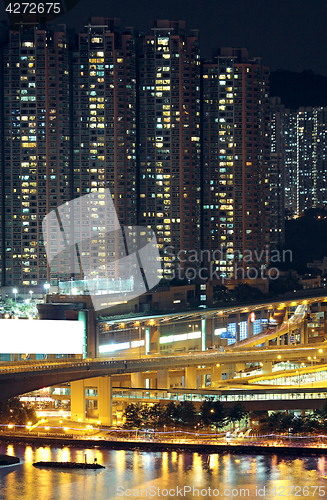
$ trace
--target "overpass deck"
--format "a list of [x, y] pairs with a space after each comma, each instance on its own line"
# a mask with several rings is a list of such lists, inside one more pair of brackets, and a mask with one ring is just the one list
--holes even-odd
[[208, 351], [193, 354], [160, 356], [155, 357], [149, 356], [139, 359], [113, 360], [93, 359], [56, 361], [33, 361], [5, 364], [0, 364], [0, 400], [6, 399], [10, 397], [57, 384], [104, 376], [167, 369], [175, 369], [179, 367], [206, 366], [229, 363], [270, 361], [276, 363], [285, 360], [301, 360], [315, 357], [317, 363], [327, 354], [327, 348], [325, 344], [323, 347], [317, 346], [287, 347], [256, 349], [255, 348], [235, 351], [229, 350], [224, 352]]
[[152, 356], [148, 355], [141, 358], [111, 359], [90, 358], [79, 360], [37, 361], [33, 360], [20, 362], [4, 362], [0, 364], [0, 380], [12, 375], [13, 374], [31, 374], [31, 372], [48, 372], [46, 373], [65, 371], [84, 371], [85, 378], [92, 377], [92, 372], [102, 370], [104, 375], [109, 375], [117, 373], [129, 373], [150, 370], [190, 366], [202, 364], [207, 365], [218, 363], [249, 362], [274, 361], [279, 362], [283, 359], [300, 359], [315, 355], [317, 360], [327, 355], [327, 347], [325, 343], [321, 345], [310, 345], [298, 347], [287, 346], [256, 348], [239, 348], [238, 350], [228, 349], [223, 352], [215, 351], [206, 351], [189, 354]]
[[261, 411], [286, 409], [293, 410], [310, 410], [322, 407], [326, 400], [327, 396], [327, 388], [296, 388], [275, 388], [254, 390], [250, 389], [236, 389], [222, 390], [200, 389], [196, 390], [176, 389], [172, 389], [172, 392], [161, 390], [131, 389], [125, 388], [113, 389], [113, 398], [131, 403], [140, 401], [145, 402], [171, 401], [176, 402], [189, 401], [199, 405], [210, 397], [215, 401], [220, 401], [227, 406], [231, 406], [237, 402], [242, 402], [248, 411]]
[[142, 322], [152, 319], [159, 323], [167, 321], [168, 318], [170, 322], [192, 319], [210, 318], [225, 314], [234, 314], [240, 312], [250, 312], [262, 309], [274, 309], [281, 306], [290, 307], [301, 304], [311, 304], [311, 303], [327, 301], [327, 291], [324, 287], [310, 291], [302, 291], [292, 294], [292, 296], [284, 296], [277, 299], [262, 301], [255, 304], [222, 304], [217, 307], [182, 311], [178, 312], [164, 312], [160, 314], [153, 314], [145, 315], [135, 314], [116, 316], [101, 319], [98, 323], [106, 323], [111, 324], [124, 322], [125, 323], [133, 323], [137, 321]]
[[307, 305], [305, 304], [297, 307], [297, 309], [291, 318], [283, 323], [272, 330], [263, 332], [257, 335], [248, 338], [241, 341], [237, 342], [237, 346], [233, 347], [236, 349], [239, 347], [253, 347], [257, 346], [281, 336], [299, 327], [303, 321], [307, 309]]

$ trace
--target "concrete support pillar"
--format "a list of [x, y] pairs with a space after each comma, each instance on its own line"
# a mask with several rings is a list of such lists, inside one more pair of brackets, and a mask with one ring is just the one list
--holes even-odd
[[277, 339], [277, 346], [280, 346], [280, 337], [278, 334]]
[[216, 385], [217, 387], [222, 379], [222, 369], [221, 365], [218, 365], [218, 367], [217, 364], [211, 366], [211, 386], [215, 387]]
[[99, 418], [102, 424], [107, 425], [112, 425], [112, 379], [110, 376], [98, 377], [98, 402]]
[[289, 318], [289, 307], [286, 307], [285, 310], [284, 318], [283, 321], [287, 321]]
[[253, 323], [250, 319], [250, 314], [249, 314], [247, 322], [247, 338], [249, 338], [253, 336]]
[[150, 351], [149, 349], [149, 354], [158, 352], [160, 350], [159, 345], [159, 338], [160, 336], [158, 328], [156, 325], [154, 325], [149, 327], [150, 345], [149, 344]]
[[72, 421], [78, 421], [80, 418], [83, 422], [85, 419], [85, 413], [86, 409], [85, 398], [85, 391], [84, 380], [75, 381], [70, 383], [71, 395], [71, 417]]
[[265, 361], [267, 362], [263, 362], [262, 370], [262, 374], [271, 374], [272, 372], [272, 362], [270, 361]]
[[236, 341], [239, 342], [240, 340], [240, 313], [237, 313], [236, 316]]
[[201, 319], [201, 350], [204, 351], [206, 350], [206, 335], [207, 323], [207, 319], [205, 318], [203, 319]]
[[327, 332], [327, 311], [324, 311], [324, 333], [326, 336]]
[[184, 388], [187, 389], [197, 389], [197, 379], [196, 368], [194, 367], [186, 367], [185, 369], [184, 384]]
[[198, 374], [197, 375], [197, 383], [196, 381], [197, 388], [202, 388], [204, 385], [204, 374], [200, 374], [202, 373]]
[[142, 372], [139, 372], [135, 373], [131, 373], [131, 387], [134, 388], [143, 388], [144, 384], [143, 381]]
[[308, 327], [308, 322], [305, 320], [303, 324], [304, 334], [304, 342], [305, 344], [309, 344], [309, 340]]
[[260, 319], [259, 317], [261, 326], [261, 331], [263, 331], [263, 323], [262, 321], [264, 317], [264, 313], [262, 309], [261, 309], [259, 313], [260, 315]]
[[211, 347], [214, 343], [214, 320], [213, 322], [212, 318], [207, 318], [206, 321], [206, 345], [205, 347], [206, 349], [208, 345], [211, 345]]
[[226, 373], [226, 379], [233, 379], [235, 376], [235, 372], [236, 368], [235, 363], [224, 363], [222, 367], [222, 373]]
[[158, 370], [157, 373], [157, 389], [168, 389], [170, 388], [169, 371], [168, 369], [164, 369], [162, 370]]
[[235, 372], [239, 372], [245, 369], [246, 365], [244, 362], [242, 363], [235, 363]]
[[308, 341], [308, 324], [307, 320], [304, 320], [303, 324], [304, 332], [304, 343], [306, 344], [310, 343]]
[[301, 328], [300, 343], [303, 344], [308, 344], [308, 334], [307, 321], [303, 321], [302, 325], [301, 323]]

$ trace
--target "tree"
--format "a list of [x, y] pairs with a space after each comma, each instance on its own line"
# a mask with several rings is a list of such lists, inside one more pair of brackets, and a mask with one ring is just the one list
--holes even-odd
[[197, 422], [197, 415], [196, 413], [194, 404], [190, 401], [183, 401], [178, 404], [176, 410], [177, 408], [177, 425], [184, 427], [189, 427], [194, 426]]
[[163, 415], [163, 411], [162, 407], [159, 403], [155, 403], [155, 404], [149, 407], [148, 410], [148, 423], [151, 428], [156, 429], [162, 426], [164, 420]]
[[228, 288], [226, 286], [222, 285], [215, 285], [213, 289], [213, 297], [215, 302], [225, 302], [231, 300], [231, 299]]
[[282, 413], [280, 420], [278, 429], [276, 430], [281, 433], [285, 433], [289, 432], [290, 431], [288, 430], [293, 428], [293, 415], [285, 413]]
[[326, 419], [327, 421], [327, 400], [325, 400], [325, 401], [322, 408], [314, 410], [314, 415], [318, 416], [320, 419], [324, 420]]
[[240, 402], [236, 402], [229, 411], [228, 414], [228, 421], [232, 423], [234, 427], [235, 426], [235, 422], [241, 423], [239, 422], [243, 419], [248, 418], [249, 414], [244, 405]]
[[178, 418], [177, 413], [176, 406], [174, 402], [170, 401], [165, 408], [163, 412], [162, 424], [167, 426], [170, 427], [174, 427], [176, 424]]
[[278, 411], [277, 412], [273, 412], [265, 418], [262, 421], [263, 430], [266, 432], [277, 432], [278, 428], [280, 424], [281, 417], [281, 413], [282, 412]]
[[207, 399], [201, 404], [200, 411], [200, 418], [203, 425], [207, 427], [213, 425], [218, 428], [224, 427], [226, 420], [226, 412], [223, 404], [219, 400], [215, 401], [212, 397]]
[[135, 403], [130, 403], [126, 408], [123, 415], [125, 419], [124, 427], [129, 429], [134, 428], [140, 429], [142, 422], [142, 405], [139, 403], [133, 404]]
[[213, 398], [208, 398], [204, 401], [203, 401], [200, 407], [200, 416], [201, 422], [205, 427], [209, 427], [212, 423], [212, 418], [213, 402]]
[[304, 432], [308, 434], [316, 433], [320, 431], [322, 426], [322, 422], [318, 415], [316, 414], [310, 414], [305, 417], [305, 419], [303, 427], [303, 432]]
[[239, 302], [249, 302], [253, 300], [259, 300], [263, 298], [264, 296], [263, 292], [258, 288], [257, 287], [251, 286], [245, 283], [241, 283], [234, 287], [234, 288], [231, 293], [232, 300]]
[[33, 424], [37, 422], [37, 417], [34, 409], [30, 407], [23, 404], [17, 396], [8, 400], [2, 401], [0, 403], [0, 423], [10, 423], [20, 425], [26, 425], [29, 421]]
[[293, 418], [291, 427], [292, 427], [294, 435], [295, 434], [301, 434], [303, 431], [305, 420], [302, 416], [298, 415], [300, 416], [294, 416]]
[[264, 428], [269, 432], [276, 433], [284, 433], [288, 432], [289, 428], [293, 428], [293, 416], [280, 411], [276, 411], [278, 412], [273, 412], [268, 416], [266, 420], [263, 424]]
[[212, 420], [212, 424], [216, 426], [214, 427], [220, 428], [224, 427], [226, 423], [226, 411], [224, 405], [218, 400], [213, 403], [213, 405]]

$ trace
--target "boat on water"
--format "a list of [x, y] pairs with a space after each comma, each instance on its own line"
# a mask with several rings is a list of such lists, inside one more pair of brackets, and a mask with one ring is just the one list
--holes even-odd
[[47, 462], [41, 461], [39, 462], [33, 463], [33, 466], [38, 467], [56, 468], [73, 469], [103, 469], [106, 467], [95, 462], [94, 463], [72, 462]]

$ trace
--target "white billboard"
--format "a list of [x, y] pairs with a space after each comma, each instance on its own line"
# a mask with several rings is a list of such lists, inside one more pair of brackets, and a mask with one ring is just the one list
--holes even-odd
[[0, 354], [22, 354], [26, 353], [33, 354], [83, 354], [84, 329], [84, 325], [82, 321], [64, 320], [34, 320], [12, 319], [0, 319]]

